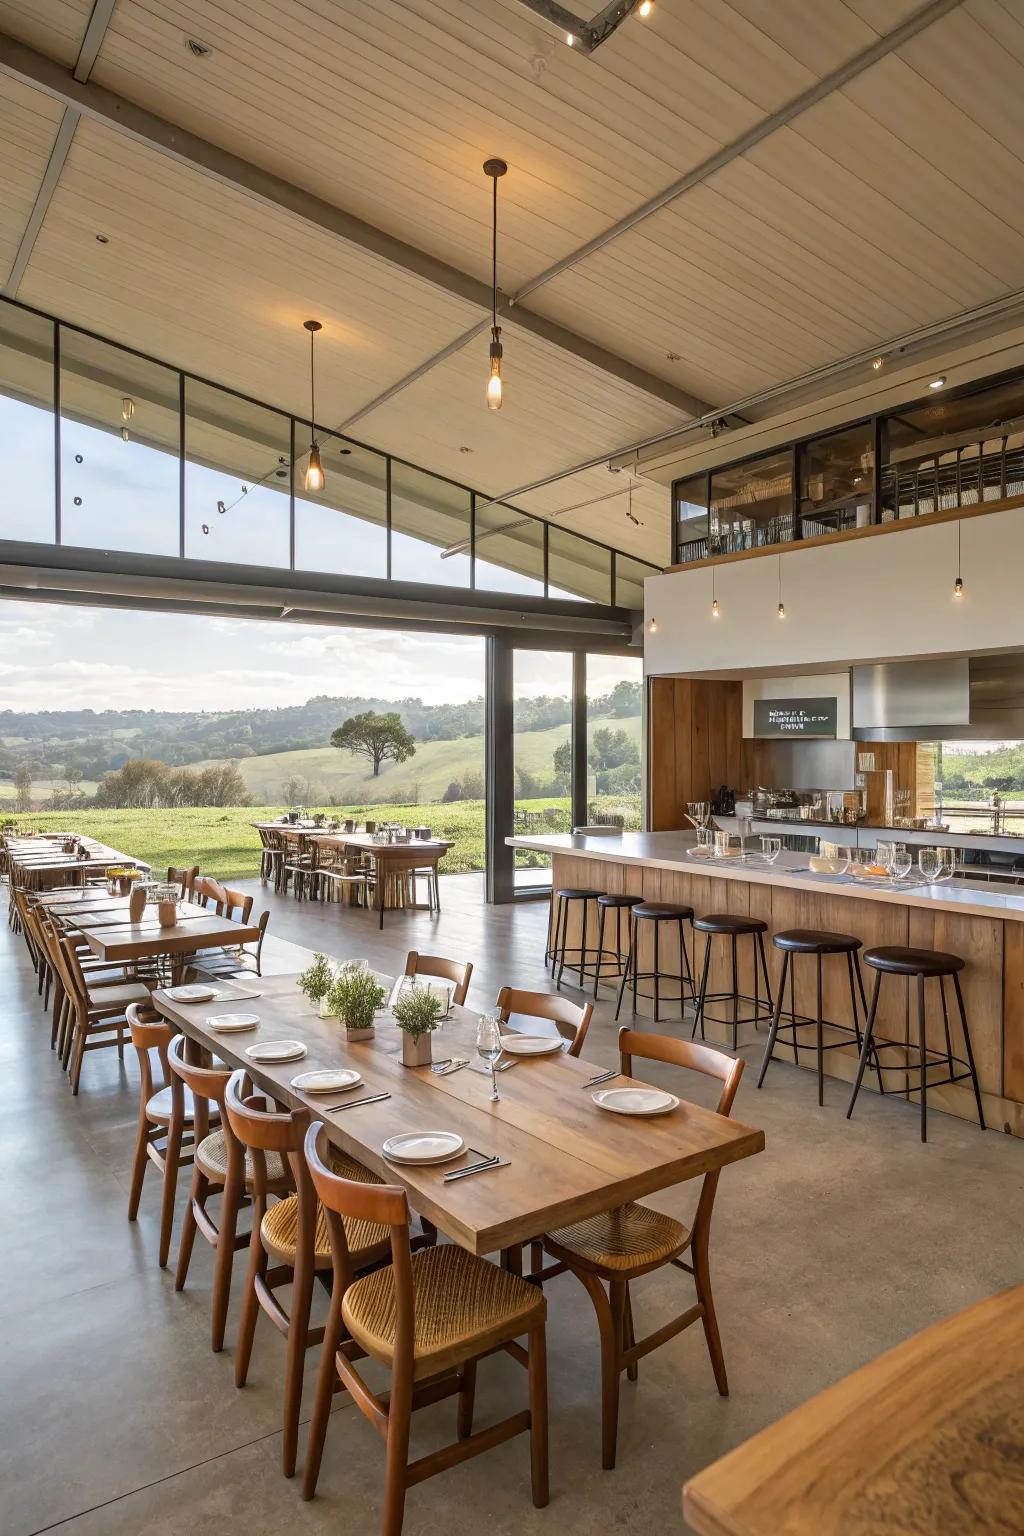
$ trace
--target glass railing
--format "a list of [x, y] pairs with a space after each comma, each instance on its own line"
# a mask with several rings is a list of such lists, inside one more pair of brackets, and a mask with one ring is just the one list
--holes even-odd
[[[643, 579], [661, 569], [325, 428], [266, 405], [8, 300], [0, 300], [0, 437], [5, 470], [0, 495], [0, 539], [301, 571], [630, 608], [641, 608]], [[307, 486], [308, 446], [315, 435], [325, 473], [323, 487]]]

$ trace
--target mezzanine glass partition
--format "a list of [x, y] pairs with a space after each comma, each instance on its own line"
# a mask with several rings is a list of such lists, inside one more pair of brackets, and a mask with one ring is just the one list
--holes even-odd
[[305, 475], [312, 430], [309, 422], [8, 300], [0, 300], [0, 432], [4, 445], [6, 482], [0, 494], [0, 539], [298, 571], [624, 607], [642, 607], [642, 579], [659, 569], [459, 484], [315, 424], [326, 478], [322, 490], [306, 490]]

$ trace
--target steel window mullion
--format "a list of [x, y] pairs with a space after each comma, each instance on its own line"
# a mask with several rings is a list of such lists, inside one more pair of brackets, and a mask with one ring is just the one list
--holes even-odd
[[184, 560], [186, 553], [186, 385], [184, 373], [179, 371], [179, 508], [179, 556]]
[[61, 475], [61, 330], [59, 322], [54, 322], [53, 359], [54, 460], [54, 542], [58, 545], [62, 542]]
[[386, 455], [386, 579], [390, 581], [392, 576], [392, 456]]
[[290, 417], [289, 479], [289, 518], [290, 540], [290, 558], [289, 567], [293, 572], [296, 568], [296, 519], [295, 484], [296, 418]]
[[475, 547], [476, 535], [476, 493], [470, 490], [470, 589], [475, 591], [476, 583], [476, 551]]

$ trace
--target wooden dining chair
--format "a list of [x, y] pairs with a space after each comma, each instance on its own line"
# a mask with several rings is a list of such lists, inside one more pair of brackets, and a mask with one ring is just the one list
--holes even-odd
[[[140, 1072], [140, 1101], [128, 1207], [128, 1220], [133, 1223], [137, 1217], [147, 1167], [151, 1161], [162, 1174], [162, 1191], [159, 1264], [165, 1268], [170, 1248], [178, 1171], [180, 1166], [192, 1162], [194, 1153], [194, 1106], [191, 1096], [181, 1105], [179, 1115], [175, 1116], [168, 1066], [168, 1049], [174, 1037], [172, 1027], [151, 1007], [134, 1002], [125, 1010], [131, 1037], [138, 1056]], [[154, 1071], [155, 1064], [159, 1067], [159, 1086]]]
[[513, 1015], [546, 1020], [554, 1023], [563, 1040], [568, 1041], [567, 1054], [574, 1057], [579, 1056], [591, 1022], [594, 1006], [590, 1003], [578, 1005], [560, 995], [503, 987], [499, 992], [496, 1008], [502, 1023], [507, 1023]]
[[[254, 1174], [251, 1154], [229, 1159], [228, 1140], [234, 1136], [224, 1112], [224, 1097], [232, 1069], [187, 1062], [185, 1037], [180, 1035], [173, 1040], [167, 1053], [177, 1120], [182, 1115], [185, 1094], [207, 1110], [196, 1119], [208, 1119], [210, 1127], [196, 1144], [191, 1189], [183, 1220], [174, 1288], [179, 1292], [185, 1288], [197, 1231], [214, 1248], [215, 1258], [210, 1345], [215, 1353], [223, 1348], [229, 1304], [234, 1254], [250, 1244], [250, 1231], [238, 1232], [239, 1213], [251, 1200]], [[273, 1195], [287, 1194], [292, 1188], [292, 1176], [284, 1159], [277, 1153], [266, 1154], [267, 1191]], [[213, 1216], [211, 1200], [220, 1195], [219, 1215]]]
[[[341, 1176], [329, 1167], [326, 1127], [311, 1124], [305, 1136], [305, 1159], [326, 1219], [333, 1264], [333, 1285], [307, 1448], [302, 1495], [309, 1500], [315, 1492], [334, 1392], [338, 1381], [387, 1443], [382, 1536], [401, 1536], [407, 1488], [526, 1431], [530, 1434], [533, 1503], [538, 1509], [548, 1503], [548, 1449], [546, 1363], [546, 1303], [541, 1289], [452, 1243], [411, 1252], [407, 1193], [400, 1186], [370, 1185]], [[529, 1406], [482, 1431], [472, 1432], [477, 1361], [502, 1349], [528, 1370]], [[410, 1463], [408, 1457], [412, 1411], [458, 1394], [457, 1440]], [[358, 1241], [366, 1228], [387, 1235], [391, 1263], [357, 1277]], [[391, 1388], [386, 1400], [374, 1392], [355, 1368], [355, 1362], [367, 1356], [391, 1370]], [[517, 1341], [527, 1335], [526, 1349]]]
[[[324, 1339], [324, 1327], [309, 1327], [313, 1283], [317, 1274], [326, 1278], [333, 1267], [325, 1214], [317, 1199], [303, 1153], [303, 1143], [310, 1119], [309, 1110], [270, 1110], [263, 1095], [255, 1093], [245, 1072], [233, 1073], [225, 1089], [225, 1113], [233, 1135], [228, 1144], [228, 1179], [240, 1182], [242, 1149], [251, 1161], [252, 1227], [235, 1362], [236, 1386], [245, 1386], [258, 1315], [261, 1308], [287, 1339], [282, 1452], [284, 1476], [291, 1477], [295, 1472], [303, 1374], [307, 1351]], [[351, 1226], [352, 1263], [360, 1270], [381, 1262], [388, 1254], [388, 1232], [370, 1222]], [[275, 1153], [288, 1164], [296, 1192], [271, 1204], [270, 1160]], [[337, 1168], [358, 1185], [379, 1184], [378, 1176], [342, 1154], [335, 1153]], [[285, 1310], [275, 1292], [281, 1286], [291, 1286], [290, 1311]]]
[[469, 984], [473, 971], [473, 964], [469, 962], [457, 962], [441, 957], [421, 954], [413, 950], [408, 952], [405, 969], [405, 976], [424, 976], [440, 978], [452, 982], [454, 987], [452, 1000], [455, 1005], [461, 1006], [465, 1004]]
[[130, 1003], [149, 1003], [150, 991], [142, 982], [129, 982], [101, 985], [91, 984], [82, 966], [75, 936], [66, 934], [60, 937], [59, 944], [64, 964], [64, 975], [71, 1006], [72, 1022], [62, 1059], [64, 1067], [69, 1067], [72, 1093], [78, 1095], [85, 1052], [115, 1045], [122, 1060], [128, 1023], [125, 1010]]
[[210, 876], [200, 876], [194, 880], [192, 888], [192, 899], [195, 904], [208, 909], [212, 906], [217, 915], [223, 916], [227, 905], [227, 893], [225, 887], [218, 881]]
[[[698, 1321], [702, 1323], [718, 1390], [723, 1397], [728, 1395], [727, 1375], [712, 1294], [708, 1256], [711, 1219], [720, 1170], [704, 1174], [693, 1225], [689, 1228], [666, 1214], [639, 1203], [631, 1203], [552, 1232], [543, 1238], [543, 1248], [557, 1262], [532, 1278], [544, 1281], [568, 1269], [582, 1282], [595, 1307], [600, 1337], [602, 1384], [602, 1465], [607, 1469], [615, 1466], [620, 1378], [624, 1369], [635, 1381], [639, 1359]], [[622, 1074], [631, 1076], [633, 1057], [678, 1066], [722, 1082], [717, 1109], [722, 1116], [729, 1116], [745, 1063], [702, 1044], [622, 1028], [618, 1034]], [[669, 1264], [694, 1276], [697, 1302], [641, 1340], [634, 1337], [630, 1282]]]
[[167, 873], [167, 884], [177, 884], [181, 891], [182, 897], [188, 899], [191, 895], [196, 881], [199, 876], [200, 866], [196, 864], [190, 868], [183, 868], [169, 867]]

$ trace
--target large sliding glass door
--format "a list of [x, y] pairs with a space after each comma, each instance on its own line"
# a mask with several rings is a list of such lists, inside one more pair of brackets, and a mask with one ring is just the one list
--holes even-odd
[[542, 837], [570, 831], [578, 824], [604, 824], [628, 830], [641, 827], [642, 658], [636, 655], [518, 647], [498, 637], [489, 641], [488, 686], [488, 786], [489, 900], [502, 902], [551, 890], [551, 856], [539, 849], [509, 849], [504, 841], [509, 835]]

